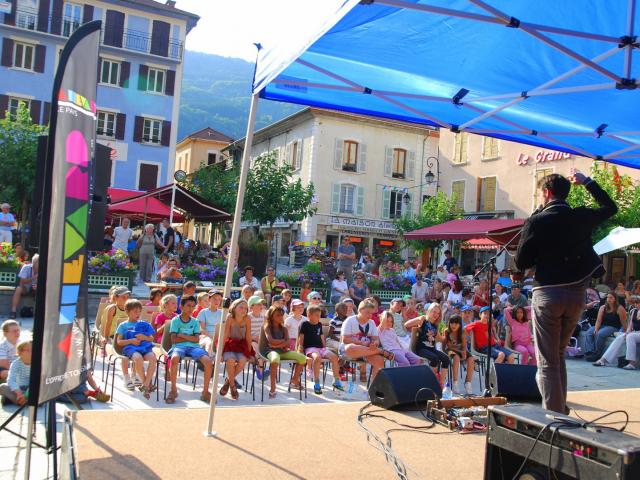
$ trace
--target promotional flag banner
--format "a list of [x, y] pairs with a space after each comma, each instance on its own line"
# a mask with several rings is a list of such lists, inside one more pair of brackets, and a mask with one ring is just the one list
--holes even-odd
[[86, 242], [88, 230], [91, 194], [90, 189], [95, 145], [97, 64], [101, 22], [95, 21], [83, 25], [70, 37], [62, 52], [54, 82], [48, 147], [44, 171], [38, 173], [45, 176], [43, 195], [39, 274], [36, 301], [33, 354], [29, 395], [29, 403], [36, 406], [76, 388], [84, 379], [90, 364], [87, 312], [87, 255]]

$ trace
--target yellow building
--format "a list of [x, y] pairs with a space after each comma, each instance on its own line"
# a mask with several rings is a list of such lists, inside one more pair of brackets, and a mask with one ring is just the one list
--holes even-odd
[[232, 138], [209, 127], [206, 127], [189, 135], [180, 141], [176, 147], [176, 154], [175, 171], [182, 170], [189, 174], [197, 170], [203, 165], [211, 165], [221, 160], [221, 151], [226, 147], [233, 142]]

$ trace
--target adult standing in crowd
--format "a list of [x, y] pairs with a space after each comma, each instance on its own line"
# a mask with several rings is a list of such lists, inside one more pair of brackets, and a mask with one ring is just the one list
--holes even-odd
[[12, 243], [12, 231], [15, 227], [16, 223], [14, 215], [10, 211], [10, 205], [7, 203], [3, 203], [0, 207], [0, 243]]
[[145, 227], [144, 233], [137, 239], [137, 246], [139, 249], [139, 257], [140, 277], [144, 283], [151, 281], [154, 265], [155, 247], [164, 248], [164, 246], [156, 236], [154, 232], [155, 228], [153, 224], [149, 223]]
[[338, 248], [337, 265], [338, 269], [344, 272], [348, 284], [351, 284], [353, 279], [353, 268], [356, 258], [355, 247], [351, 243], [350, 237], [346, 236], [343, 239], [343, 243]]
[[113, 234], [114, 240], [112, 246], [113, 249], [117, 250], [121, 250], [126, 253], [128, 253], [128, 244], [131, 239], [133, 235], [133, 230], [129, 227], [130, 221], [127, 217], [123, 217], [121, 221], [121, 225], [116, 227]]
[[[595, 228], [618, 211], [616, 204], [595, 181], [576, 170], [570, 180], [556, 173], [544, 177], [539, 184], [544, 203], [525, 221], [515, 259], [517, 267], [522, 271], [528, 268], [536, 267], [532, 304], [536, 352], [538, 367], [537, 380], [542, 396], [543, 408], [566, 414], [567, 376], [564, 352], [584, 307], [585, 290], [591, 278], [602, 276], [605, 272], [600, 258], [593, 249], [592, 233]], [[584, 186], [598, 204], [598, 208], [571, 208], [566, 201], [572, 184]]]
[[452, 252], [449, 250], [444, 251], [445, 259], [443, 263], [443, 265], [447, 272], [451, 272], [451, 271], [453, 267], [454, 266], [458, 265], [456, 259], [452, 256]]
[[175, 241], [175, 236], [174, 231], [169, 222], [169, 219], [165, 218], [160, 225], [158, 230], [157, 235], [161, 242], [163, 246], [163, 253], [173, 253], [174, 249]]

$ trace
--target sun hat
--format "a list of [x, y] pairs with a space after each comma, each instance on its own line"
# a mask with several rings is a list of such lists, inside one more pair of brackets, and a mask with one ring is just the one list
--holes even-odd
[[211, 297], [215, 295], [218, 295], [223, 296], [223, 292], [221, 290], [217, 289], [213, 289], [208, 291], [208, 296]]
[[284, 300], [284, 297], [281, 295], [277, 294], [272, 296], [272, 302], [275, 301], [280, 301]]
[[392, 299], [391, 303], [398, 302], [402, 302], [406, 307], [406, 303], [405, 300], [401, 297], [397, 297], [393, 299]]
[[114, 296], [120, 296], [131, 293], [129, 289], [128, 288], [124, 286], [121, 286], [117, 288], [113, 291]]
[[304, 302], [302, 300], [298, 299], [293, 299], [291, 302], [291, 307], [294, 307], [300, 305], [304, 305]]
[[317, 291], [313, 291], [308, 294], [308, 298], [311, 299], [317, 298], [321, 300], [322, 299], [322, 295]]
[[486, 311], [490, 310], [490, 307], [489, 306], [485, 306], [480, 309], [480, 313], [484, 313], [482, 312]]
[[251, 307], [258, 304], [264, 304], [265, 301], [259, 296], [255, 295], [252, 295], [248, 300], [248, 306]]
[[7, 202], [0, 204], [0, 208], [11, 208], [9, 203], [5, 203]]
[[461, 312], [470, 311], [472, 311], [473, 310], [471, 306], [467, 305], [466, 305], [461, 308]]

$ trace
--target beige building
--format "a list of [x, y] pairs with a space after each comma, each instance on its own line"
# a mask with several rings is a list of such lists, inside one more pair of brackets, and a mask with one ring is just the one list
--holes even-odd
[[[440, 161], [438, 185], [447, 195], [456, 195], [460, 209], [464, 209], [467, 218], [527, 218], [539, 203], [537, 184], [540, 179], [549, 174], [556, 173], [569, 176], [573, 167], [589, 175], [592, 159], [532, 146], [464, 133], [455, 134], [446, 130], [440, 130]], [[623, 269], [620, 260], [614, 260], [616, 256], [609, 256], [607, 270], [615, 276]], [[483, 255], [472, 251], [462, 251], [462, 263], [482, 260]], [[636, 181], [640, 180], [640, 171], [625, 167], [617, 167], [620, 174], [628, 174]]]
[[234, 141], [232, 138], [209, 127], [207, 127], [191, 134], [180, 141], [176, 147], [176, 152], [175, 171], [182, 170], [189, 174], [197, 170], [203, 165], [210, 165], [222, 160], [221, 151]]
[[[280, 228], [277, 237], [278, 256], [289, 256], [289, 245], [298, 242], [316, 242], [327, 245], [334, 253], [343, 236], [350, 235], [358, 253], [366, 246], [375, 254], [398, 246], [398, 239], [392, 220], [404, 214], [418, 211], [422, 196], [430, 193], [434, 188], [423, 185], [427, 167], [426, 158], [437, 155], [438, 133], [435, 129], [394, 121], [389, 121], [313, 108], [308, 108], [256, 132], [252, 154], [254, 158], [266, 152], [273, 151], [281, 161], [295, 166], [294, 178], [301, 178], [305, 185], [312, 181], [315, 187], [317, 214], [298, 224], [275, 224]], [[228, 147], [235, 160], [240, 159], [244, 139]]]

